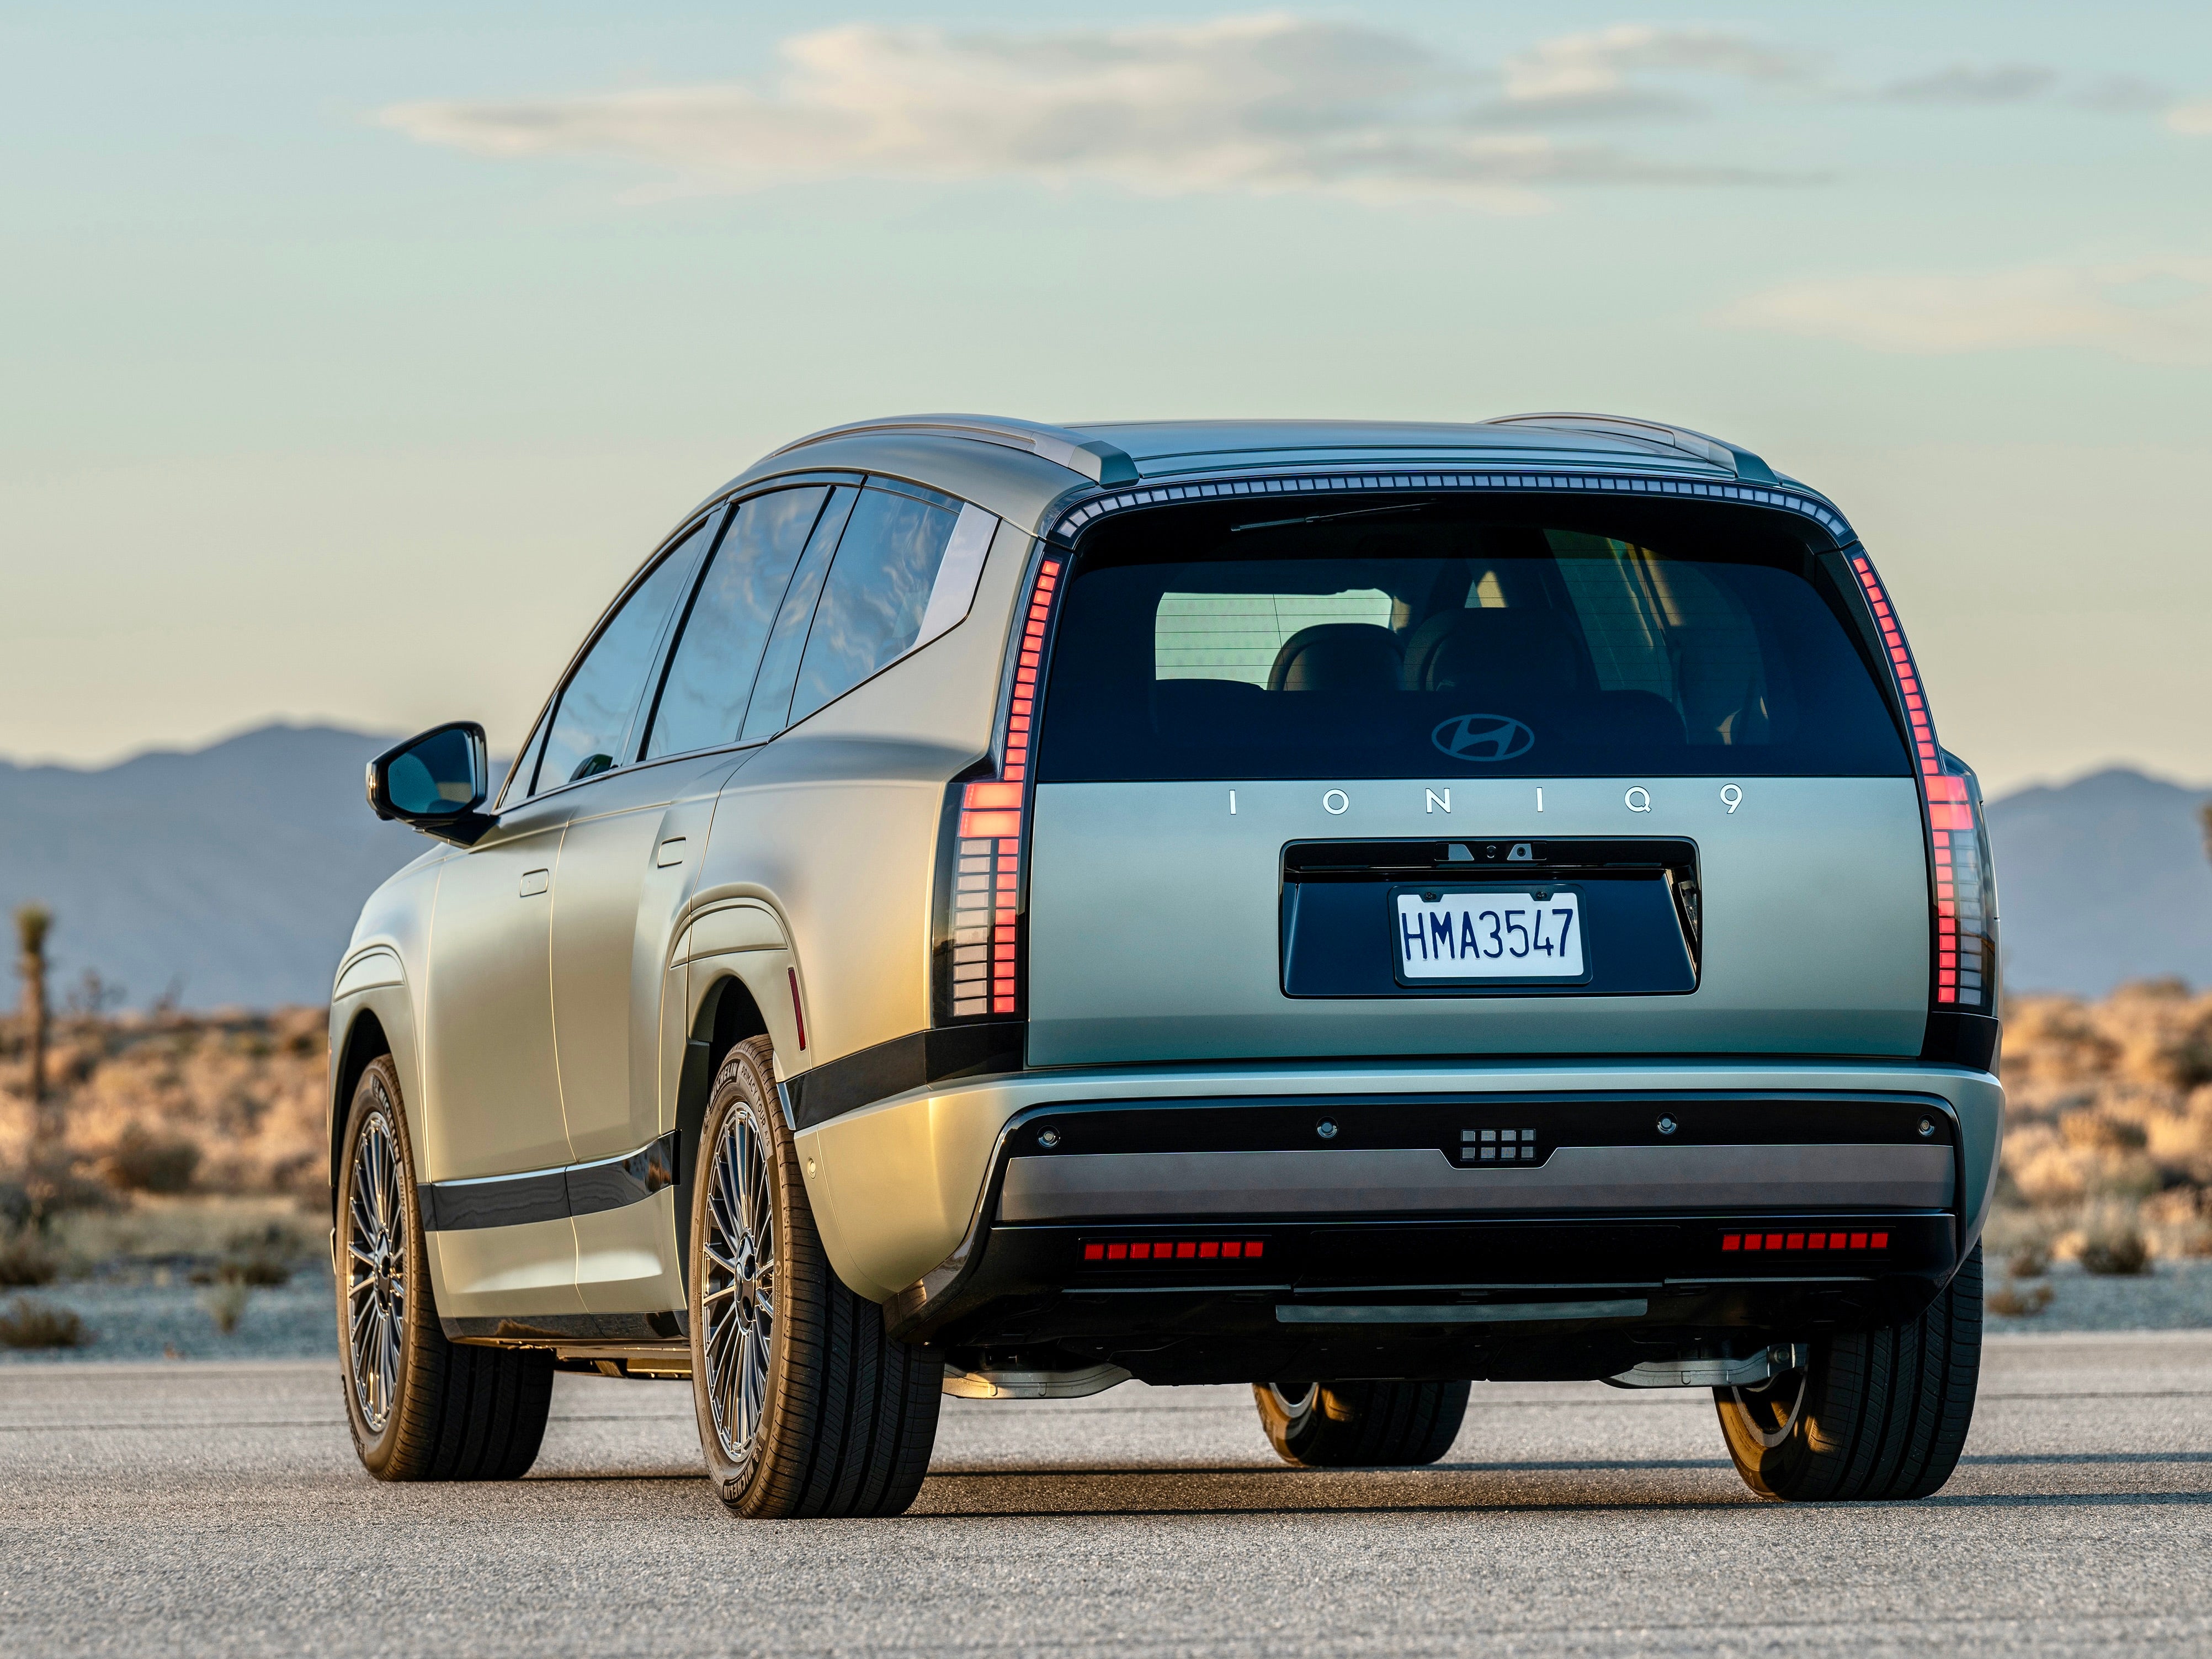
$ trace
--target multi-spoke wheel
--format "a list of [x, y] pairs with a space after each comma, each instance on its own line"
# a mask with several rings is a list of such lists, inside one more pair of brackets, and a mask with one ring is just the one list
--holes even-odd
[[1917, 1317], [1897, 1325], [1821, 1337], [1812, 1342], [1809, 1363], [1754, 1389], [1716, 1389], [1717, 1412], [1734, 1462], [1746, 1484], [1762, 1496], [1799, 1500], [1884, 1500], [1920, 1498], [1940, 1489], [1957, 1465], [1970, 1425], [1978, 1383], [1983, 1318], [1983, 1260], [1978, 1245], [1952, 1281]]
[[738, 1101], [726, 1115], [708, 1155], [705, 1197], [705, 1227], [701, 1237], [705, 1389], [720, 1446], [733, 1470], [750, 1473], [764, 1411], [775, 1316], [776, 1232], [763, 1132], [749, 1102]]
[[1322, 1382], [1300, 1381], [1255, 1384], [1254, 1391], [1263, 1429], [1279, 1455], [1287, 1462], [1309, 1467], [1386, 1466], [1407, 1467], [1434, 1463], [1448, 1452], [1462, 1425], [1470, 1390], [1467, 1382]]
[[397, 1397], [408, 1284], [403, 1202], [399, 1188], [397, 1139], [388, 1105], [378, 1097], [356, 1128], [353, 1154], [355, 1174], [343, 1223], [347, 1243], [346, 1322], [351, 1382], [357, 1407], [367, 1427], [379, 1435], [386, 1428]]
[[769, 1042], [756, 1037], [734, 1046], [718, 1073], [702, 1125], [692, 1191], [689, 1288], [693, 1390], [702, 1451], [715, 1489], [734, 1512], [753, 1517], [898, 1514], [908, 1505], [926, 1474], [941, 1395], [943, 1364], [933, 1352], [890, 1340], [878, 1308], [836, 1278], [818, 1237], [793, 1138], [776, 1097]]
[[338, 1329], [349, 1421], [362, 1462], [374, 1475], [391, 1480], [514, 1478], [526, 1472], [536, 1457], [550, 1409], [552, 1359], [550, 1352], [470, 1346], [449, 1342], [440, 1326], [430, 1282], [398, 1072], [389, 1056], [374, 1060], [364, 1072], [352, 1099], [337, 1175]]

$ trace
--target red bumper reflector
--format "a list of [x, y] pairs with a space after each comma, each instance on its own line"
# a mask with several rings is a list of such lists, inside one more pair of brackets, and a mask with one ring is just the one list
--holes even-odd
[[1779, 1252], [1887, 1250], [1891, 1237], [1887, 1231], [1868, 1233], [1765, 1233], [1730, 1231], [1720, 1235], [1719, 1247], [1722, 1252], [1775, 1251]]
[[1265, 1255], [1265, 1241], [1247, 1239], [1172, 1239], [1134, 1242], [1085, 1241], [1081, 1244], [1081, 1259], [1086, 1262], [1114, 1262], [1133, 1261], [1151, 1263], [1219, 1261], [1224, 1260], [1257, 1261]]

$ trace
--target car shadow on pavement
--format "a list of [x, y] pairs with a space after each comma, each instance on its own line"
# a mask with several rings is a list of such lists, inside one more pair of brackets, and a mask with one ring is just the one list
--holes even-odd
[[1616, 1463], [1446, 1464], [1419, 1469], [1306, 1469], [1256, 1465], [954, 1469], [933, 1471], [908, 1514], [944, 1518], [1084, 1517], [1155, 1515], [1529, 1512], [1673, 1507], [1708, 1509], [1758, 1503], [1730, 1474], [1724, 1484], [1714, 1478], [1729, 1466], [1699, 1460], [1623, 1466]]

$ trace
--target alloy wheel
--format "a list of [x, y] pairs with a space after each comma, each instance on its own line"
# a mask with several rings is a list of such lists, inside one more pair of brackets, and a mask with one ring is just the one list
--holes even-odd
[[1750, 1388], [1735, 1387], [1730, 1390], [1747, 1430], [1767, 1450], [1778, 1448], [1791, 1435], [1802, 1414], [1809, 1377], [1809, 1369], [1802, 1367]]
[[405, 1231], [397, 1141], [390, 1116], [381, 1107], [365, 1117], [356, 1143], [347, 1223], [348, 1259], [346, 1297], [350, 1376], [356, 1402], [371, 1434], [381, 1434], [392, 1417], [398, 1390], [408, 1291]]
[[707, 1394], [721, 1450], [740, 1473], [749, 1472], [757, 1448], [765, 1409], [775, 1315], [777, 1250], [767, 1148], [758, 1126], [742, 1106], [728, 1113], [716, 1141], [709, 1170], [702, 1252], [702, 1310]]

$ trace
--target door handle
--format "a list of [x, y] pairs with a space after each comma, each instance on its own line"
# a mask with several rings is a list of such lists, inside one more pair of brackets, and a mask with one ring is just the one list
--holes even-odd
[[669, 867], [681, 865], [684, 862], [686, 848], [685, 838], [680, 836], [664, 840], [659, 845], [656, 856], [656, 867]]
[[519, 896], [526, 897], [544, 894], [549, 890], [550, 884], [550, 868], [526, 871], [520, 876]]

